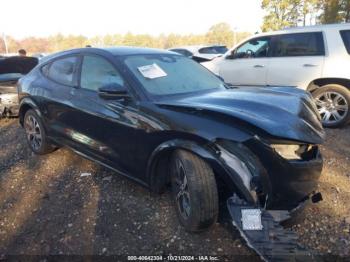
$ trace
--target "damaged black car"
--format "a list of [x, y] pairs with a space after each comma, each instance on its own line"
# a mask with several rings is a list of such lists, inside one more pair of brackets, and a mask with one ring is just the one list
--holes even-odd
[[34, 153], [45, 154], [65, 145], [86, 158], [93, 160], [158, 192], [162, 192], [167, 186], [171, 186], [177, 214], [182, 225], [189, 231], [201, 231], [212, 225], [217, 219], [219, 209], [218, 184], [224, 184], [233, 197], [229, 199], [228, 206], [236, 226], [243, 230], [263, 229], [264, 225], [265, 211], [276, 210], [292, 211], [309, 198], [317, 199], [316, 189], [322, 168], [322, 158], [317, 145], [323, 143], [325, 134], [310, 94], [294, 88], [269, 87], [265, 88], [228, 86], [219, 78], [197, 63], [183, 56], [170, 52], [153, 49], [129, 48], [82, 48], [58, 53], [39, 65], [19, 81], [20, 123], [25, 128], [28, 144]]
[[26, 74], [38, 64], [38, 59], [31, 57], [22, 57], [17, 56], [13, 57], [4, 57], [0, 58], [0, 117], [9, 117], [18, 116], [19, 105], [18, 101], [17, 88], [17, 82], [19, 78]]

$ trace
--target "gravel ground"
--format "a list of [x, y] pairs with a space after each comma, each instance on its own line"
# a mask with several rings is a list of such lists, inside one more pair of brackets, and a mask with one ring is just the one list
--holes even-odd
[[[220, 223], [215, 224], [209, 231], [198, 234], [187, 233], [178, 223], [169, 192], [162, 195], [151, 194], [147, 189], [65, 149], [60, 149], [49, 155], [39, 156], [32, 154], [26, 144], [23, 130], [19, 127], [17, 119], [5, 119], [0, 122], [0, 255], [47, 255], [63, 254], [68, 255], [118, 255], [122, 254], [135, 255], [155, 255], [159, 254], [190, 255], [242, 255], [254, 260], [258, 260], [223, 215], [220, 219]], [[350, 127], [342, 129], [327, 130], [328, 135], [327, 142], [322, 148], [325, 159], [325, 166], [320, 183], [320, 190], [323, 194], [324, 199], [321, 203], [307, 207], [305, 211], [293, 220], [291, 227], [298, 233], [301, 243], [319, 254], [350, 255], [350, 173], [349, 168], [350, 146]]]

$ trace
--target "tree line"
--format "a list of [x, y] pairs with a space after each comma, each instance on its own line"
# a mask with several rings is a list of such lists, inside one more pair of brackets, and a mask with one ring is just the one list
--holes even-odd
[[319, 24], [326, 24], [337, 23], [350, 22], [350, 0], [262, 0], [262, 7], [267, 13], [264, 18], [262, 29], [263, 31], [278, 30], [282, 28], [294, 26], [301, 26]]
[[[82, 35], [66, 35], [58, 34], [47, 37], [29, 37], [19, 40], [9, 36], [6, 37], [7, 47], [9, 53], [14, 53], [23, 48], [29, 51], [29, 53], [49, 53], [72, 48], [83, 47], [87, 45], [96, 46], [135, 46], [161, 48], [165, 49], [178, 46], [188, 45], [211, 44], [220, 44], [230, 47], [252, 34], [248, 32], [234, 32], [229, 24], [225, 23], [219, 23], [212, 26], [206, 34], [191, 34], [187, 35], [173, 34], [162, 34], [157, 36], [153, 36], [148, 34], [135, 34], [131, 33], [123, 34], [110, 34], [102, 36], [87, 37]], [[350, 0], [262, 0], [261, 5], [266, 14], [263, 19], [262, 31], [278, 30], [286, 27], [348, 22], [350, 22]], [[6, 50], [4, 42], [0, 37], [0, 53], [5, 53]]]
[[[157, 36], [153, 36], [148, 34], [135, 34], [131, 33], [121, 34], [110, 34], [102, 36], [87, 37], [82, 35], [68, 35], [58, 34], [47, 37], [29, 37], [19, 40], [9, 36], [6, 37], [7, 44], [9, 53], [15, 53], [21, 48], [26, 49], [30, 54], [41, 53], [49, 53], [74, 48], [84, 47], [88, 45], [95, 46], [134, 46], [160, 48], [164, 48], [165, 49], [178, 46], [189, 45], [212, 44], [228, 45], [228, 48], [252, 34], [248, 32], [234, 32], [229, 24], [225, 23], [219, 23], [212, 26], [206, 34], [190, 34], [186, 35], [174, 34], [162, 34]], [[5, 48], [4, 41], [0, 41], [0, 53], [5, 53]]]

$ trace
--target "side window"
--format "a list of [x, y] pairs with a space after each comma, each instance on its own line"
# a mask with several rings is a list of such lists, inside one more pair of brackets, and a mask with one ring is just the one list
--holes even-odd
[[42, 73], [47, 77], [48, 77], [49, 73], [50, 64], [47, 64], [41, 68]]
[[101, 87], [107, 84], [116, 83], [120, 85], [124, 85], [124, 81], [118, 71], [114, 67], [114, 66], [102, 57], [92, 56], [84, 56], [81, 73], [81, 87], [87, 89], [97, 91]]
[[234, 59], [238, 59], [259, 58], [266, 57], [269, 55], [270, 45], [271, 40], [270, 37], [260, 37], [262, 38], [258, 38], [252, 39], [242, 45], [233, 51], [233, 53], [229, 56], [226, 58]]
[[350, 54], [350, 30], [344, 30], [340, 31], [341, 36], [343, 40], [343, 41], [348, 53]]
[[305, 56], [321, 56], [325, 55], [325, 51], [323, 37], [321, 32], [317, 32], [313, 33], [300, 33], [281, 35], [277, 37], [273, 56], [278, 57]]
[[199, 51], [198, 52], [202, 54], [225, 54], [228, 50], [226, 46], [212, 46], [210, 47], [206, 47], [199, 49]]
[[[59, 59], [53, 62], [52, 62], [50, 66], [46, 68], [47, 77], [48, 77], [57, 82], [61, 84], [70, 86], [74, 86], [77, 84], [76, 81], [75, 75], [77, 66], [77, 57], [67, 57], [65, 58]], [[43, 69], [45, 70], [45, 65]], [[45, 74], [45, 71], [42, 72]]]

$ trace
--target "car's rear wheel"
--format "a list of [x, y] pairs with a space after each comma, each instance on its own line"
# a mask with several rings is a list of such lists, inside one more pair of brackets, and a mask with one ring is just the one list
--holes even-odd
[[349, 122], [350, 118], [350, 93], [348, 89], [343, 86], [335, 84], [330, 84], [321, 87], [315, 90], [312, 94], [315, 100], [316, 105], [321, 118], [322, 123], [324, 127], [339, 127], [344, 125]]
[[39, 116], [36, 114], [34, 110], [30, 109], [26, 113], [24, 117], [24, 126], [26, 134], [27, 142], [32, 151], [37, 154], [46, 154], [52, 152], [55, 148], [48, 140], [46, 136], [46, 133], [41, 120]]
[[187, 151], [181, 150], [174, 151], [171, 161], [171, 177], [172, 191], [176, 210], [179, 220], [186, 230], [194, 232], [203, 230], [209, 227], [216, 222], [219, 208], [217, 187], [214, 173], [210, 166], [203, 160], [197, 156]]

